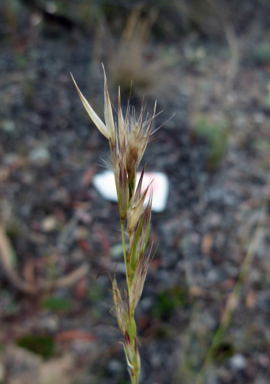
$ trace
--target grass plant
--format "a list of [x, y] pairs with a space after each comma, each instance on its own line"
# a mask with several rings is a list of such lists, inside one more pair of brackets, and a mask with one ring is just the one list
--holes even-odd
[[[178, 61], [178, 57], [161, 47], [153, 49], [151, 38], [152, 28], [158, 16], [157, 10], [152, 9], [147, 16], [142, 16], [142, 10], [139, 6], [138, 8], [133, 9], [126, 21], [123, 31], [117, 43], [110, 37], [113, 35], [112, 29], [103, 18], [100, 23], [95, 44], [93, 56], [95, 62], [105, 61], [107, 70], [112, 83], [117, 86], [121, 86], [122, 93], [127, 95], [131, 93], [131, 97], [153, 96], [163, 92], [174, 84], [175, 79], [172, 73], [173, 65]], [[105, 58], [102, 51], [106, 52]]]
[[210, 169], [215, 167], [220, 161], [226, 152], [228, 144], [228, 139], [229, 125], [227, 120], [223, 117], [218, 116], [214, 116], [210, 114], [198, 114], [193, 117], [192, 122], [193, 126], [192, 130], [194, 134], [206, 140], [209, 144], [209, 149], [208, 166]]
[[[150, 228], [152, 199], [151, 183], [143, 192], [142, 187], [145, 167], [144, 167], [136, 187], [136, 172], [146, 148], [149, 140], [153, 133], [152, 128], [155, 112], [155, 106], [152, 117], [145, 113], [145, 109], [142, 105], [139, 117], [135, 117], [135, 110], [128, 107], [125, 118], [122, 113], [119, 87], [117, 121], [114, 121], [111, 103], [108, 91], [106, 74], [103, 66], [104, 74], [104, 99], [105, 103], [104, 112], [105, 125], [94, 111], [81, 92], [73, 78], [76, 87], [82, 102], [91, 119], [103, 135], [108, 139], [111, 153], [112, 168], [114, 173], [118, 200], [124, 259], [126, 272], [126, 286], [122, 293], [115, 277], [111, 278], [112, 286], [113, 305], [112, 312], [117, 319], [119, 328], [124, 337], [123, 347], [132, 384], [139, 384], [140, 364], [137, 330], [134, 314], [142, 293], [148, 268], [152, 258], [152, 246], [147, 247]], [[126, 248], [125, 232], [128, 236], [129, 246]]]

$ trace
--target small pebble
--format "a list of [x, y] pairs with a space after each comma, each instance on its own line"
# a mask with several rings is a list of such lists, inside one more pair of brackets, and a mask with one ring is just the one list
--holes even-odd
[[32, 149], [29, 154], [30, 159], [32, 163], [37, 163], [38, 165], [47, 164], [50, 158], [50, 154], [48, 150], [44, 147], [39, 147]]
[[1, 125], [1, 128], [6, 132], [11, 133], [15, 131], [16, 129], [16, 127], [14, 121], [10, 120], [4, 120]]
[[230, 364], [233, 369], [239, 370], [243, 370], [246, 366], [246, 358], [241, 354], [235, 354], [230, 360]]
[[113, 359], [109, 361], [108, 365], [108, 369], [112, 372], [113, 372], [117, 373], [121, 371], [122, 367], [122, 364], [117, 360]]
[[[118, 244], [114, 244], [111, 248], [111, 257], [114, 259], [118, 259], [123, 253], [123, 247], [122, 243], [116, 243]], [[128, 245], [127, 246], [128, 248]]]
[[41, 230], [44, 232], [51, 232], [56, 229], [57, 225], [57, 221], [55, 217], [56, 216], [51, 215], [46, 217], [45, 217], [41, 223]]

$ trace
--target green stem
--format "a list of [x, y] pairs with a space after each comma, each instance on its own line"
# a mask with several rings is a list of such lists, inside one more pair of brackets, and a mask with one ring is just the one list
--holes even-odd
[[128, 293], [130, 292], [130, 288], [129, 273], [127, 261], [126, 250], [125, 240], [124, 235], [124, 221], [123, 223], [121, 219], [121, 230], [122, 238], [123, 252], [125, 264], [126, 274], [127, 288], [128, 286]]
[[131, 384], [139, 384], [139, 381], [137, 377], [133, 376], [132, 376], [131, 380]]

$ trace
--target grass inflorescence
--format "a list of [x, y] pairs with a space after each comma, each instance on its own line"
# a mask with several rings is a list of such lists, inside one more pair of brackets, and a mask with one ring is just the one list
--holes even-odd
[[[132, 384], [137, 384], [139, 380], [140, 368], [140, 358], [138, 344], [137, 329], [134, 314], [142, 293], [148, 268], [152, 258], [152, 246], [148, 246], [151, 216], [152, 198], [151, 182], [144, 191], [142, 188], [145, 166], [137, 183], [136, 182], [136, 173], [152, 133], [152, 128], [155, 112], [150, 116], [145, 113], [145, 109], [142, 105], [139, 117], [135, 116], [135, 111], [129, 107], [124, 118], [121, 107], [120, 90], [119, 87], [118, 101], [117, 122], [114, 121], [111, 103], [108, 91], [106, 74], [103, 66], [104, 74], [104, 116], [105, 124], [97, 115], [80, 91], [74, 79], [74, 82], [85, 109], [100, 132], [108, 139], [118, 199], [123, 248], [123, 254], [126, 272], [126, 287], [123, 291], [119, 289], [116, 278], [111, 279], [112, 283], [113, 307], [112, 311], [117, 319], [119, 328], [124, 337], [123, 345]], [[127, 248], [125, 241], [125, 232], [128, 236], [129, 244]]]

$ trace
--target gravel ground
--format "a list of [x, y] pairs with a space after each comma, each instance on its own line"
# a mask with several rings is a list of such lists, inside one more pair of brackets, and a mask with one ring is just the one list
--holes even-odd
[[[268, 384], [270, 379], [269, 338], [270, 263], [269, 258], [269, 163], [270, 145], [269, 58], [259, 59], [256, 49], [260, 35], [246, 31], [239, 41], [241, 56], [233, 76], [227, 74], [233, 62], [225, 45], [188, 36], [172, 47], [175, 64], [161, 74], [171, 82], [157, 95], [148, 97], [146, 101], [150, 111], [157, 97], [159, 111], [164, 110], [155, 120], [156, 127], [170, 119], [149, 144], [144, 160], [148, 170], [167, 173], [170, 184], [168, 203], [165, 212], [153, 214], [150, 239], [158, 249], [149, 271], [143, 295], [137, 311], [138, 331], [141, 343], [142, 373], [141, 382], [147, 384], [194, 383], [202, 367], [206, 384]], [[44, 383], [52, 371], [56, 372], [54, 382], [85, 384], [129, 383], [120, 336], [110, 312], [111, 304], [110, 282], [107, 274], [97, 275], [105, 270], [112, 272], [119, 256], [120, 232], [118, 228], [118, 209], [115, 203], [104, 201], [92, 184], [92, 177], [103, 170], [100, 163], [109, 156], [107, 142], [91, 123], [85, 113], [69, 75], [71, 71], [81, 89], [101, 117], [103, 108], [103, 81], [101, 67], [92, 60], [93, 40], [80, 31], [52, 30], [31, 25], [28, 10], [21, 13], [17, 35], [5, 34], [10, 28], [2, 19], [0, 46], [0, 190], [1, 222], [10, 242], [8, 256], [19, 279], [31, 285], [69, 276], [63, 283], [32, 295], [17, 284], [4, 266], [3, 254], [0, 265], [0, 340], [3, 352], [0, 364], [0, 381], [7, 384]], [[19, 339], [28, 334], [54, 336], [55, 350], [48, 360], [15, 346]], [[62, 299], [56, 310], [45, 308], [44, 301], [51, 296]], [[220, 323], [223, 328], [209, 358], [203, 363]], [[124, 281], [123, 266], [120, 261], [117, 270], [118, 281]], [[116, 105], [116, 88], [111, 87], [112, 100]], [[82, 267], [78, 278], [71, 273]], [[270, 35], [266, 24], [263, 39]], [[138, 99], [132, 97], [131, 102], [139, 105]], [[221, 132], [215, 140], [213, 130]]]

